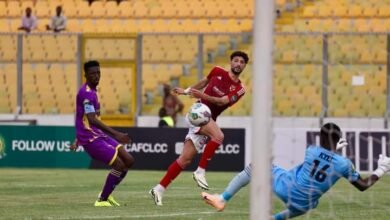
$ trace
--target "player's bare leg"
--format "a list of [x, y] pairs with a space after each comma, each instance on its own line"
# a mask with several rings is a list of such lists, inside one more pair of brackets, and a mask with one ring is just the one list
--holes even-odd
[[224, 209], [227, 202], [242, 188], [246, 186], [250, 182], [251, 178], [252, 168], [251, 170], [251, 165], [247, 165], [244, 170], [237, 174], [229, 183], [222, 194], [216, 194], [212, 195], [205, 192], [201, 192], [202, 199], [208, 204], [214, 207], [217, 211], [221, 211]]
[[168, 186], [181, 172], [187, 166], [191, 163], [192, 159], [196, 156], [197, 152], [196, 148], [191, 140], [185, 140], [183, 150], [181, 154], [169, 167], [165, 175], [161, 180], [160, 183], [150, 190], [149, 192], [156, 205], [161, 206], [162, 206], [162, 200], [163, 194]]
[[193, 178], [202, 189], [208, 190], [209, 188], [205, 175], [205, 171], [208, 163], [214, 155], [219, 146], [222, 144], [224, 138], [224, 134], [223, 133], [214, 120], [210, 120], [206, 125], [202, 126], [199, 132], [199, 134], [205, 135], [209, 137], [210, 139], [205, 148], [202, 155], [197, 169], [193, 174]]

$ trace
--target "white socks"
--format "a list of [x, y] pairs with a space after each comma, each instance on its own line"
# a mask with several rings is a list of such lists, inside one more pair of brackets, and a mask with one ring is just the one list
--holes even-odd
[[165, 188], [160, 184], [159, 184], [155, 186], [154, 189], [159, 192], [162, 192], [162, 194], [165, 190]]
[[204, 176], [205, 173], [205, 169], [204, 169], [200, 167], [199, 166], [195, 172], [199, 174], [203, 174]]

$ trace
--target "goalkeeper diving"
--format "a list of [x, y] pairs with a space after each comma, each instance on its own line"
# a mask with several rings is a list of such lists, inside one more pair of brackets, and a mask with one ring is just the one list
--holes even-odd
[[[303, 163], [290, 170], [286, 170], [274, 165], [272, 167], [272, 176], [273, 192], [286, 204], [286, 209], [272, 216], [276, 220], [280, 220], [292, 218], [302, 215], [312, 209], [316, 208], [319, 202], [320, 197], [325, 193], [342, 177], [346, 178], [349, 182], [359, 190], [364, 191], [372, 186], [385, 174], [390, 171], [390, 158], [379, 154], [378, 167], [368, 178], [362, 178], [360, 174], [356, 171], [352, 162], [348, 159], [338, 154], [339, 150], [347, 146], [347, 141], [341, 137], [342, 134], [340, 129], [335, 123], [327, 123], [321, 127], [320, 136], [320, 146], [310, 145], [306, 150], [304, 161]], [[239, 190], [250, 182], [251, 176], [251, 164], [232, 179], [223, 193], [212, 195], [202, 191], [202, 197], [205, 202], [213, 207], [218, 211], [222, 211], [227, 203]]]

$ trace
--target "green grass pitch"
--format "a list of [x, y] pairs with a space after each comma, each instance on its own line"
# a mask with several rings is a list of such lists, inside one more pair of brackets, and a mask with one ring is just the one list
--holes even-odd
[[[25, 220], [34, 219], [59, 219], [63, 220], [74, 219], [186, 219], [208, 220], [210, 219], [227, 220], [249, 219], [249, 187], [244, 188], [229, 202], [224, 212], [216, 212], [210, 207], [204, 204], [200, 197], [200, 190], [192, 180], [190, 171], [182, 173], [165, 193], [162, 207], [156, 207], [147, 191], [158, 182], [164, 173], [159, 171], [130, 171], [126, 178], [113, 194], [117, 201], [121, 203], [122, 207], [93, 207], [94, 202], [109, 171], [103, 170], [44, 169], [18, 169], [0, 168], [0, 219], [21, 219]], [[321, 198], [319, 205], [316, 209], [297, 219], [368, 219], [377, 220], [390, 218], [390, 176], [387, 176], [366, 192], [360, 192], [344, 180], [339, 181], [333, 189]], [[235, 173], [219, 172], [207, 172], [208, 182], [212, 188], [210, 192], [221, 192]], [[275, 197], [273, 204], [274, 212], [282, 210], [284, 205]]]

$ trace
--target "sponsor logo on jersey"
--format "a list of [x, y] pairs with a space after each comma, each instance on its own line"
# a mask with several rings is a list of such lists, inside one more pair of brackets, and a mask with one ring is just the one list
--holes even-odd
[[236, 88], [236, 86], [235, 85], [231, 85], [229, 89], [230, 91], [231, 92], [235, 90]]
[[218, 94], [220, 96], [224, 96], [225, 94], [225, 93], [221, 91], [215, 86], [212, 88], [214, 92]]

